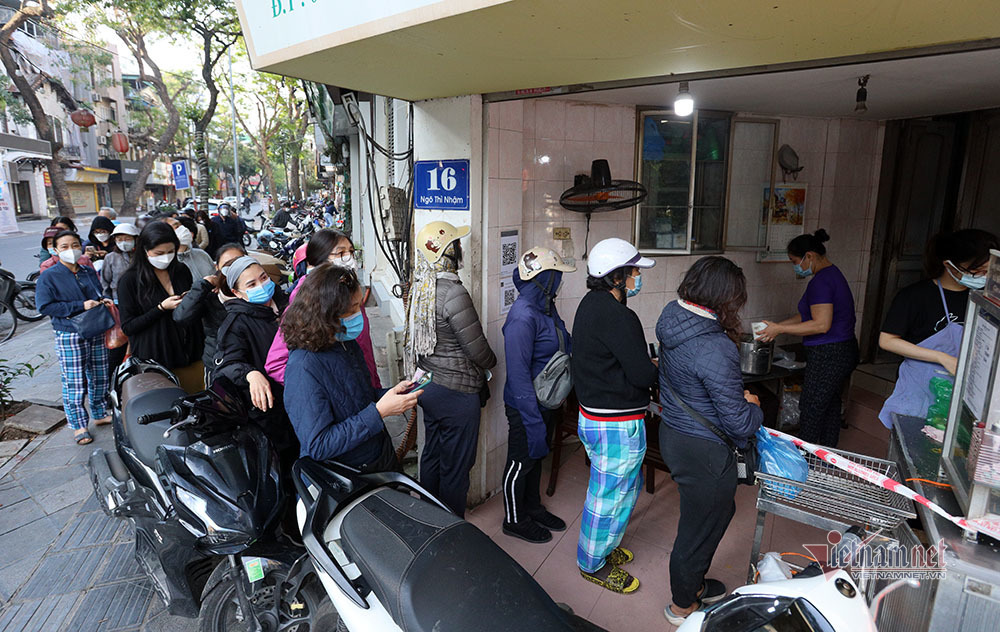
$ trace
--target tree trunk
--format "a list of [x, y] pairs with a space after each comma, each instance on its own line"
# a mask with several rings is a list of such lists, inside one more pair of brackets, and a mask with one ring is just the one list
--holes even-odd
[[194, 141], [194, 151], [198, 167], [199, 177], [197, 193], [199, 208], [208, 208], [208, 201], [210, 197], [211, 183], [211, 176], [207, 151], [205, 131], [201, 126], [201, 121], [196, 122]]
[[264, 166], [264, 173], [273, 207], [277, 207], [277, 199], [273, 168], [268, 156], [269, 148], [266, 142], [259, 146], [260, 157], [261, 161]]
[[291, 158], [289, 183], [288, 184], [290, 191], [290, 197], [297, 200], [303, 200], [302, 191], [300, 184], [300, 157], [296, 152]]
[[59, 153], [62, 147], [61, 143], [56, 143], [46, 114], [31, 84], [18, 68], [11, 52], [10, 45], [13, 32], [30, 17], [49, 17], [52, 13], [45, 1], [39, 6], [23, 8], [15, 13], [10, 20], [0, 28], [0, 58], [7, 75], [17, 88], [23, 101], [31, 114], [38, 138], [50, 142], [52, 158], [46, 162], [59, 215], [71, 216], [75, 214], [64, 173], [62, 159]]

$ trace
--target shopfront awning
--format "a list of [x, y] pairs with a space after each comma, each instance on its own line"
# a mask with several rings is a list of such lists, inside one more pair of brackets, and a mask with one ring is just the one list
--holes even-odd
[[100, 184], [107, 183], [110, 176], [117, 173], [115, 170], [106, 168], [85, 166], [82, 165], [70, 167], [65, 170], [66, 178], [67, 182], [86, 184]]
[[943, 4], [937, 0], [839, 0], [835, 2], [748, 2], [744, 0], [644, 0], [555, 2], [548, 0], [391, 0], [351, 3], [286, 0], [267, 2], [236, 1], [254, 68], [367, 92], [414, 100], [468, 94], [522, 91], [527, 95], [551, 87], [646, 78], [691, 75], [735, 69], [768, 69], [823, 60], [836, 61], [874, 55], [907, 57], [922, 49], [964, 49], [1000, 45], [1000, 15], [995, 0], [972, 0]]

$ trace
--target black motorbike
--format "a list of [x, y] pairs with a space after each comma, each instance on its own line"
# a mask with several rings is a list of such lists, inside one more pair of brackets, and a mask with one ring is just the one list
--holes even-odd
[[247, 410], [230, 382], [218, 379], [210, 389], [191, 396], [179, 387], [176, 377], [156, 363], [130, 358], [117, 369], [112, 388], [116, 451], [95, 450], [89, 460], [90, 475], [99, 502], [107, 514], [128, 520], [134, 529], [136, 559], [171, 614], [199, 618], [202, 632], [304, 630], [324, 630], [336, 625], [336, 616], [301, 545], [284, 533], [280, 524], [288, 508], [276, 451], [264, 433], [247, 419]]

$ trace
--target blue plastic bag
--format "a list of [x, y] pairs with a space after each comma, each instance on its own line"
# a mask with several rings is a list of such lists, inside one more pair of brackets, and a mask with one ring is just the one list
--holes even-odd
[[[808, 473], [808, 464], [805, 458], [793, 444], [788, 440], [770, 435], [762, 426], [756, 433], [758, 456], [758, 468], [763, 473], [805, 483]], [[801, 489], [797, 486], [778, 483], [772, 481], [762, 480], [762, 484], [768, 492], [791, 499], [795, 498]]]

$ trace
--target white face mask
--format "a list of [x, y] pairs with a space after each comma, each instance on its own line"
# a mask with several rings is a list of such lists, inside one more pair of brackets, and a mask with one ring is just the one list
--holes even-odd
[[193, 242], [193, 236], [189, 229], [183, 226], [179, 226], [175, 229], [175, 233], [181, 245], [186, 247], [190, 247]]
[[130, 241], [125, 241], [117, 242], [118, 249], [124, 252], [130, 252], [134, 247], [134, 242], [129, 240]]
[[342, 257], [334, 255], [327, 261], [338, 267], [350, 270], [356, 270], [358, 266], [357, 259], [352, 255], [346, 257]]
[[94, 236], [97, 240], [103, 243], [107, 242], [111, 233], [101, 232], [99, 233], [95, 233]]
[[175, 255], [174, 253], [170, 253], [162, 255], [152, 256], [148, 256], [147, 252], [148, 259], [151, 265], [156, 268], [162, 270], [166, 269], [174, 259]]
[[83, 254], [82, 250], [76, 249], [69, 249], [65, 250], [59, 251], [58, 255], [60, 260], [68, 264], [75, 264], [79, 261]]

